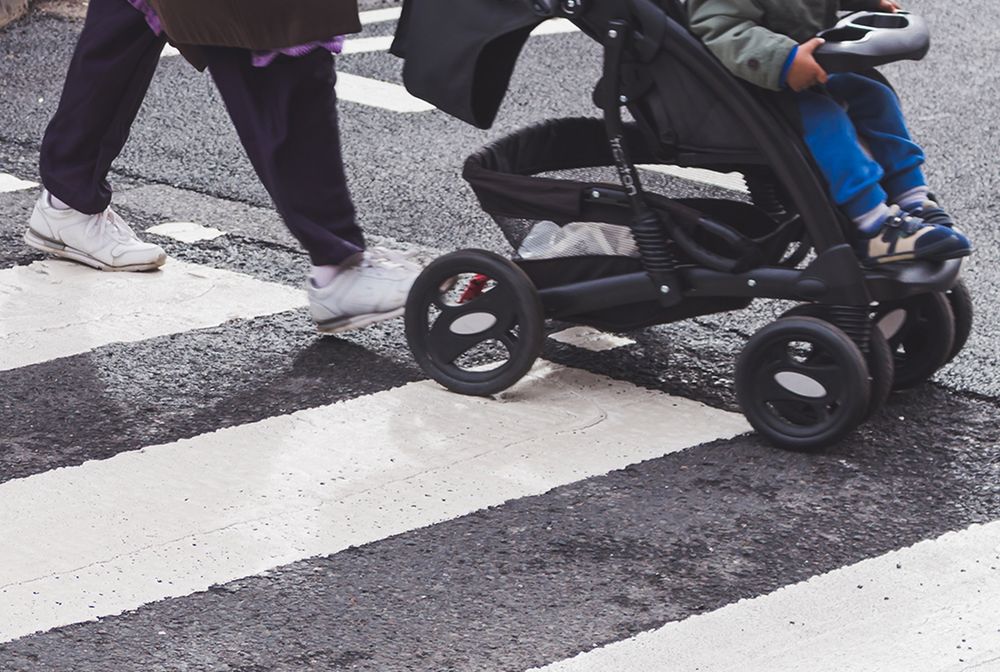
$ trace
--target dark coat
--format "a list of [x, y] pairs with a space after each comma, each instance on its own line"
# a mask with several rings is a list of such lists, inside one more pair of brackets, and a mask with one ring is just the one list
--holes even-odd
[[489, 128], [494, 121], [505, 94], [519, 54], [530, 33], [543, 19], [532, 11], [531, 3], [521, 0], [405, 0], [391, 51], [395, 55], [405, 59], [403, 70], [404, 84], [410, 93], [431, 103], [440, 109], [480, 128]]
[[184, 55], [199, 68], [205, 66], [196, 47], [203, 46], [231, 47], [255, 50], [281, 49], [361, 31], [357, 0], [150, 0], [171, 42], [179, 47]]

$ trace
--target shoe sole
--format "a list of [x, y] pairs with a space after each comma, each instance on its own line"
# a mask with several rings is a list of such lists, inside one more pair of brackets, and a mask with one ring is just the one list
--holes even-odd
[[155, 261], [147, 264], [138, 264], [118, 266], [109, 265], [79, 250], [41, 236], [29, 228], [25, 233], [23, 239], [28, 246], [51, 255], [80, 263], [102, 271], [115, 272], [133, 272], [154, 270], [163, 266], [166, 261], [166, 254]]
[[404, 306], [392, 311], [381, 313], [366, 314], [334, 319], [316, 323], [317, 332], [325, 334], [334, 334], [343, 333], [359, 329], [404, 315]]

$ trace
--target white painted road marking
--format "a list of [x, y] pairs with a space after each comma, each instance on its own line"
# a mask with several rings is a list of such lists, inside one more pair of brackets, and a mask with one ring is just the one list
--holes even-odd
[[575, 32], [580, 31], [569, 19], [559, 19], [551, 19], [544, 22], [534, 29], [531, 34], [533, 36], [559, 34]]
[[588, 326], [575, 326], [552, 334], [548, 337], [559, 342], [597, 352], [607, 351], [635, 344], [634, 340], [604, 332]]
[[402, 11], [402, 7], [387, 8], [360, 12], [359, 16], [362, 25], [367, 25], [371, 24], [396, 20], [400, 18]]
[[713, 186], [748, 194], [748, 189], [741, 173], [723, 173], [705, 169], [655, 164], [639, 165], [643, 169]]
[[344, 43], [341, 55], [347, 55], [359, 53], [367, 53], [387, 51], [390, 47], [395, 36], [389, 35], [387, 36], [357, 37], [348, 38]]
[[0, 193], [4, 193], [32, 189], [40, 186], [36, 183], [20, 179], [12, 175], [4, 173], [0, 173]]
[[208, 227], [192, 222], [167, 222], [147, 228], [145, 232], [172, 238], [181, 242], [190, 243], [209, 240], [213, 240], [226, 234], [222, 230], [212, 227]]
[[299, 290], [258, 280], [249, 276], [171, 260], [160, 271], [147, 273], [104, 273], [67, 261], [48, 260], [0, 271], [0, 371], [85, 352], [110, 343], [133, 342], [194, 329], [216, 326], [232, 319], [257, 317], [306, 306], [305, 292]]
[[429, 380], [329, 406], [296, 413], [0, 484], [0, 529], [11, 542], [0, 545], [0, 641], [127, 610], [167, 597], [184, 595], [305, 558], [331, 554], [574, 482], [716, 439], [736, 436], [750, 430], [742, 416], [578, 370], [543, 364], [499, 401], [453, 395]]
[[432, 105], [411, 95], [403, 86], [384, 82], [342, 72], [338, 72], [336, 90], [338, 97], [343, 100], [403, 113], [424, 112], [436, 109]]
[[795, 584], [758, 598], [737, 603], [541, 668], [536, 672], [604, 672], [608, 670], [650, 670], [732, 672], [752, 671], [783, 672], [910, 672], [921, 670], [944, 672], [1000, 670], [1000, 521], [954, 533]]

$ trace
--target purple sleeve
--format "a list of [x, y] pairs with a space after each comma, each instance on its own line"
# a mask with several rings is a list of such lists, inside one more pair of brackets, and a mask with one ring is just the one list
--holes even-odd
[[298, 57], [306, 55], [317, 49], [324, 49], [333, 53], [338, 54], [342, 51], [344, 40], [344, 36], [337, 36], [328, 40], [309, 43], [304, 45], [300, 45], [284, 49], [267, 51], [254, 51], [252, 58], [253, 65], [256, 67], [265, 67], [269, 65], [279, 56], [282, 55], [293, 57]]
[[163, 34], [162, 25], [158, 16], [146, 0], [128, 0], [131, 5], [143, 14], [150, 29], [158, 36]]

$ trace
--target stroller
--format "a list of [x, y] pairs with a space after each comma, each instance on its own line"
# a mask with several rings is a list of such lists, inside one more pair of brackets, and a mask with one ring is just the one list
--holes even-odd
[[[425, 373], [452, 392], [490, 396], [521, 380], [541, 353], [547, 319], [622, 332], [704, 315], [745, 309], [756, 299], [781, 299], [802, 302], [749, 338], [735, 365], [735, 395], [755, 430], [779, 447], [804, 450], [827, 446], [845, 437], [881, 407], [892, 390], [919, 385], [959, 352], [971, 330], [971, 299], [959, 279], [961, 261], [895, 263], [867, 270], [849, 245], [855, 228], [831, 201], [824, 180], [799, 138], [783, 97], [740, 84], [686, 28], [686, 11], [679, 0], [406, 0], [392, 52], [405, 59], [403, 78], [411, 93], [482, 129], [491, 126], [507, 88], [518, 55], [533, 28], [548, 18], [567, 18], [604, 48], [603, 72], [593, 97], [604, 118], [557, 119], [526, 128], [469, 157], [462, 173], [515, 250], [512, 260], [487, 251], [461, 250], [436, 259], [416, 279], [406, 307], [406, 335], [413, 354]], [[828, 71], [859, 71], [880, 78], [873, 67], [903, 58], [920, 60], [930, 47], [926, 25], [915, 15], [857, 13], [823, 35], [828, 41], [816, 56]], [[661, 164], [743, 174], [752, 201], [669, 198], [643, 188], [636, 164]], [[614, 166], [618, 183], [553, 178], [546, 173]], [[633, 120], [623, 121], [624, 106]]]

